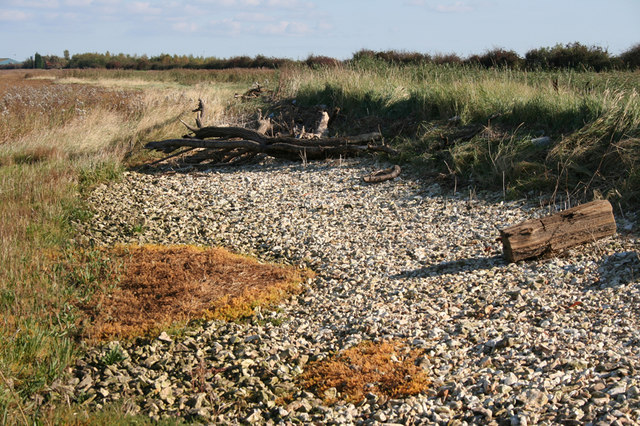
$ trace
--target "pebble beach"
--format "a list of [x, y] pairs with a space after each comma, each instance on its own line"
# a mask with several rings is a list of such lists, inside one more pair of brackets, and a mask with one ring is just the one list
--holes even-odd
[[[127, 171], [122, 180], [97, 187], [87, 198], [95, 219], [79, 225], [78, 238], [87, 244], [110, 245], [121, 243], [192, 244], [223, 247], [261, 259], [312, 269], [317, 275], [304, 285], [304, 291], [280, 304], [276, 310], [258, 312], [253, 320], [239, 323], [207, 322], [176, 336], [167, 333], [134, 342], [112, 342], [88, 349], [71, 371], [71, 379], [57, 388], [73, 400], [95, 408], [117, 401], [129, 413], [144, 414], [154, 420], [177, 418], [204, 424], [447, 424], [458, 425], [485, 424], [640, 424], [640, 245], [637, 214], [615, 210], [618, 234], [577, 248], [555, 258], [508, 263], [503, 259], [498, 230], [530, 218], [544, 216], [564, 207], [543, 205], [537, 200], [505, 200], [502, 193], [448, 188], [406, 170], [398, 179], [366, 185], [360, 177], [390, 165], [366, 158], [298, 163], [268, 159], [241, 167], [184, 173], [147, 174]], [[309, 363], [323, 359], [365, 341], [397, 339], [425, 352], [419, 363], [432, 382], [426, 393], [395, 400], [370, 393], [359, 403], [340, 402], [325, 404], [326, 397], [297, 387], [296, 379]], [[117, 346], [122, 359], [114, 363], [104, 362]]]

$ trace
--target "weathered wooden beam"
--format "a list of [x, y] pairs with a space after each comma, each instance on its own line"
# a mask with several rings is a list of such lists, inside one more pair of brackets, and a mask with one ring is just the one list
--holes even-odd
[[569, 248], [593, 241], [616, 234], [616, 226], [611, 204], [605, 200], [598, 200], [571, 208], [540, 219], [531, 219], [499, 231], [503, 245], [503, 255], [507, 261], [512, 262], [539, 257], [548, 257], [556, 255]]

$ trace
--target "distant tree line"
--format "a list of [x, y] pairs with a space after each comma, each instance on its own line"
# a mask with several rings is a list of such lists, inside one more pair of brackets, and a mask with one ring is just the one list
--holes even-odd
[[463, 59], [456, 54], [432, 55], [413, 52], [386, 51], [376, 52], [368, 50], [362, 50], [354, 54], [353, 59], [375, 58], [389, 63], [404, 64], [427, 63], [472, 65], [487, 68], [505, 68], [523, 70], [542, 70], [571, 69], [601, 71], [616, 69], [635, 69], [640, 68], [640, 43], [617, 56], [613, 56], [605, 49], [595, 46], [588, 46], [577, 43], [563, 45], [559, 44], [552, 47], [546, 47], [529, 50], [523, 58], [515, 51], [498, 48], [487, 51], [481, 55], [475, 54]]
[[4, 66], [7, 68], [36, 68], [51, 69], [74, 68], [96, 68], [138, 70], [201, 69], [262, 68], [280, 68], [289, 64], [304, 64], [310, 67], [335, 66], [343, 63], [373, 60], [402, 65], [429, 63], [442, 64], [468, 65], [489, 68], [503, 68], [529, 70], [544, 70], [567, 69], [602, 71], [617, 69], [640, 69], [640, 43], [617, 56], [611, 55], [607, 50], [597, 46], [587, 46], [576, 42], [564, 45], [558, 44], [552, 47], [546, 47], [529, 50], [523, 57], [514, 51], [498, 48], [464, 58], [454, 54], [440, 54], [432, 55], [423, 53], [392, 50], [384, 51], [361, 50], [353, 54], [352, 58], [344, 61], [325, 56], [312, 55], [302, 61], [258, 55], [254, 57], [238, 56], [224, 59], [212, 57], [198, 57], [191, 55], [175, 55], [163, 54], [151, 57], [125, 54], [97, 53], [83, 53], [70, 56], [66, 49], [63, 56], [36, 54], [21, 64]]

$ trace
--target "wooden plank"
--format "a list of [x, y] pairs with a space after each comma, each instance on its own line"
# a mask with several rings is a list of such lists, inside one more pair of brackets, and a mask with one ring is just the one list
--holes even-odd
[[556, 255], [569, 248], [593, 241], [616, 234], [616, 226], [611, 204], [605, 200], [598, 200], [571, 208], [540, 219], [532, 219], [499, 231], [503, 245], [503, 255], [507, 261], [512, 262], [539, 257], [548, 257]]

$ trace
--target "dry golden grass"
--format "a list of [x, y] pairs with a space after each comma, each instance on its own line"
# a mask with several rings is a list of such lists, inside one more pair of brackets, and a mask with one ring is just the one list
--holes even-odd
[[[190, 111], [200, 96], [210, 105], [210, 119], [216, 123], [227, 122], [235, 87], [231, 84], [198, 84], [180, 87], [170, 84], [135, 90], [107, 82], [97, 87], [79, 82], [61, 85], [68, 73], [45, 70], [32, 72], [0, 72], [0, 342], [0, 419], [15, 418], [23, 413], [35, 422], [42, 410], [34, 396], [61, 375], [80, 350], [76, 340], [84, 314], [77, 307], [86, 301], [96, 292], [106, 295], [125, 259], [74, 244], [73, 222], [91, 217], [82, 201], [80, 192], [99, 182], [117, 178], [129, 153], [146, 141], [174, 136], [185, 130], [176, 118], [185, 112], [187, 121], [191, 116]], [[229, 311], [239, 311], [256, 301], [245, 294], [245, 298], [225, 305]], [[223, 299], [211, 308], [209, 315], [223, 315]], [[265, 301], [278, 295], [277, 291], [258, 294]]]
[[[413, 349], [398, 341], [386, 341], [379, 343], [367, 341], [348, 349], [330, 358], [311, 364], [300, 378], [301, 385], [305, 388], [313, 390], [322, 398], [325, 391], [334, 387], [340, 394], [337, 398], [350, 402], [357, 403], [363, 400], [366, 393], [370, 392], [382, 396], [393, 398], [419, 394], [427, 390], [430, 384], [430, 380], [420, 366], [416, 366], [416, 362], [419, 357], [424, 356], [424, 350]], [[338, 399], [325, 398], [326, 403], [335, 403]]]
[[110, 254], [113, 261], [122, 265], [119, 282], [116, 288], [99, 291], [82, 307], [91, 320], [87, 334], [90, 339], [127, 338], [152, 332], [178, 321], [183, 322], [199, 318], [232, 320], [252, 315], [254, 307], [272, 304], [300, 290], [300, 283], [310, 273], [295, 268], [276, 265], [262, 264], [253, 259], [231, 253], [221, 248], [200, 248], [192, 246], [145, 246], [117, 246]]

